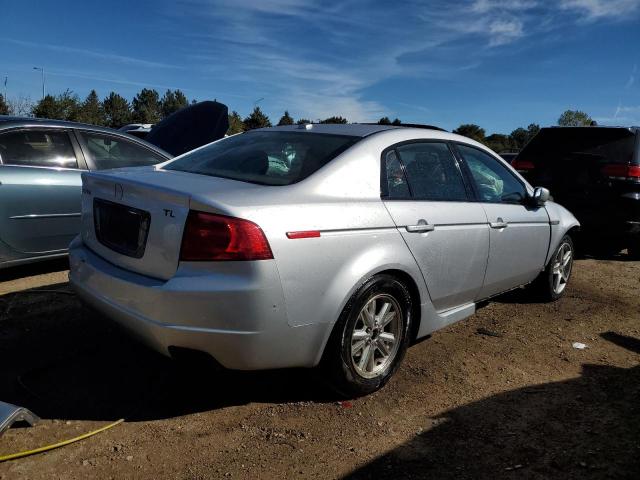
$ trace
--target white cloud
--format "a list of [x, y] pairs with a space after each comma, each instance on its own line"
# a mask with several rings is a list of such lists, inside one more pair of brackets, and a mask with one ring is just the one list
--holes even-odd
[[534, 0], [475, 0], [471, 7], [472, 12], [485, 13], [495, 10], [510, 11], [518, 11], [527, 10], [535, 7], [538, 5], [538, 1]]
[[587, 21], [593, 21], [605, 18], [613, 18], [622, 19], [632, 13], [635, 13], [640, 7], [640, 0], [561, 0], [560, 4], [560, 8], [566, 10], [573, 10], [581, 14], [583, 19]]
[[87, 56], [110, 62], [112, 62], [147, 68], [179, 68], [178, 66], [159, 62], [111, 53], [103, 52], [47, 43], [39, 43], [6, 38], [2, 38], [1, 40], [17, 45], [33, 48], [48, 50], [72, 55]]
[[[611, 3], [626, 12], [632, 11], [640, 0], [560, 0], [556, 3], [545, 0], [467, 0], [463, 2], [440, 0], [412, 3], [409, 9], [394, 3], [380, 3], [364, 0], [344, 0], [331, 6], [318, 4], [307, 0], [250, 0], [240, 3], [235, 0], [190, 0], [181, 4], [177, 14], [191, 19], [196, 16], [215, 26], [205, 34], [181, 33], [192, 37], [197, 44], [184, 55], [214, 77], [223, 74], [225, 81], [242, 82], [255, 97], [265, 97], [262, 108], [287, 109], [297, 116], [313, 118], [340, 114], [352, 121], [373, 120], [383, 115], [394, 115], [384, 104], [367, 100], [370, 89], [394, 77], [445, 78], [465, 69], [474, 69], [488, 57], [528, 36], [557, 31], [581, 19], [612, 18]], [[167, 14], [174, 20], [177, 12], [173, 3]], [[385, 95], [393, 105], [394, 92], [387, 91]]]
[[626, 106], [618, 105], [615, 110], [613, 116], [607, 117], [602, 116], [593, 118], [600, 124], [609, 125], [622, 125], [626, 126], [633, 125], [640, 125], [640, 105], [634, 106]]
[[515, 18], [511, 19], [494, 20], [489, 26], [490, 37], [489, 46], [497, 46], [510, 43], [518, 39], [524, 35], [522, 22]]
[[630, 88], [634, 85], [638, 68], [637, 64], [634, 64], [633, 68], [625, 85], [625, 89], [629, 89]]
[[309, 11], [314, 9], [313, 5], [310, 1], [304, 0], [244, 0], [240, 3], [235, 0], [218, 0], [216, 7], [226, 7], [241, 11], [250, 11], [258, 13], [263, 13], [277, 15], [298, 16], [306, 14]]

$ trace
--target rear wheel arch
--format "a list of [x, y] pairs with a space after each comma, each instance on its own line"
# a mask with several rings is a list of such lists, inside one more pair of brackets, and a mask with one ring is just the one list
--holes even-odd
[[331, 326], [322, 346], [318, 360], [319, 362], [324, 355], [329, 341], [335, 330], [340, 316], [344, 310], [349, 305], [350, 301], [358, 291], [362, 288], [376, 275], [388, 275], [400, 281], [408, 290], [411, 296], [412, 306], [411, 317], [411, 344], [415, 341], [420, 326], [421, 316], [421, 294], [417, 283], [411, 274], [403, 270], [393, 268], [371, 272], [357, 283], [358, 286], [349, 292], [341, 307], [338, 316], [332, 322]]
[[378, 272], [380, 274], [386, 274], [396, 278], [406, 286], [411, 296], [412, 304], [412, 313], [411, 311], [412, 318], [410, 335], [412, 344], [416, 339], [420, 327], [421, 315], [421, 298], [419, 289], [417, 283], [411, 275], [404, 271], [396, 269], [390, 269]]
[[[387, 269], [373, 272], [352, 291], [337, 320], [332, 326], [326, 343], [323, 347], [319, 367], [331, 387], [342, 396], [353, 398], [381, 389], [394, 374], [401, 364], [407, 349], [412, 343], [412, 329], [415, 297], [411, 290], [417, 286], [409, 287], [413, 281], [410, 275], [406, 277], [403, 273]], [[376, 306], [376, 298], [389, 296], [387, 307], [392, 303], [401, 314], [396, 327], [400, 329], [391, 336], [391, 340], [382, 340], [394, 342], [389, 352], [388, 345], [380, 350], [377, 335], [387, 323], [379, 324], [376, 316], [376, 325], [369, 324], [362, 316], [362, 310], [373, 302], [375, 312], [382, 312]], [[364, 344], [364, 348], [369, 350], [361, 350], [363, 356], [359, 362], [359, 367], [368, 370], [376, 365], [376, 351], [383, 355], [377, 359], [384, 361], [378, 365], [383, 369], [376, 373], [371, 369], [373, 376], [368, 376], [359, 371], [354, 359], [358, 352], [353, 350], [354, 333], [359, 321], [361, 326], [358, 332], [365, 335], [364, 326], [369, 326], [366, 331], [369, 335], [368, 344]], [[366, 354], [367, 359], [373, 359], [373, 364], [363, 367], [362, 360]], [[374, 320], [369, 310], [370, 323]], [[359, 340], [362, 344], [366, 340]], [[363, 337], [359, 336], [356, 342]]]

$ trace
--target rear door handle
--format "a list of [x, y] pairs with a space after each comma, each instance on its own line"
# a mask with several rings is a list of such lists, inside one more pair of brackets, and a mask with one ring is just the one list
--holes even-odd
[[490, 227], [496, 229], [500, 229], [508, 227], [508, 222], [506, 222], [501, 218], [499, 216], [495, 222], [490, 222]]
[[435, 227], [434, 225], [429, 224], [424, 220], [419, 220], [417, 225], [408, 225], [405, 227], [407, 232], [414, 233], [420, 233], [433, 231]]

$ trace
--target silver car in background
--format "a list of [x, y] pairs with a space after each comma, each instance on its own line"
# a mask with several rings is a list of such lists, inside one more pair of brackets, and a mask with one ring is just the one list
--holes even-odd
[[68, 245], [80, 230], [81, 173], [85, 171], [161, 163], [173, 158], [170, 154], [145, 142], [110, 129], [72, 122], [0, 116], [0, 268], [54, 258], [66, 255]]
[[173, 157], [223, 137], [228, 127], [227, 107], [217, 102], [203, 101], [179, 110], [158, 123], [146, 137], [146, 141], [109, 128], [73, 122], [31, 118], [0, 116], [0, 269], [21, 264], [65, 256], [69, 244], [80, 230], [81, 172], [149, 165], [165, 162]]
[[185, 349], [206, 352], [226, 368], [241, 370], [321, 366], [336, 390], [352, 397], [380, 389], [398, 368], [411, 342], [474, 313], [477, 304], [502, 292], [531, 283], [531, 292], [551, 301], [562, 296], [571, 273], [573, 254], [572, 234], [580, 225], [567, 210], [548, 200], [549, 191], [533, 188], [501, 158], [476, 141], [440, 130], [374, 125], [306, 125], [255, 130], [218, 141], [157, 166], [83, 175], [82, 230], [70, 247], [70, 279], [81, 298], [168, 356]]

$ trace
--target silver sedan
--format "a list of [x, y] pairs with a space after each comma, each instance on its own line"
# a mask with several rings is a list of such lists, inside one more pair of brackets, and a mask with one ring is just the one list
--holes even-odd
[[223, 139], [156, 166], [83, 174], [82, 231], [70, 246], [71, 282], [84, 300], [168, 356], [188, 351], [206, 352], [227, 369], [258, 369], [321, 366], [335, 389], [348, 396], [367, 394], [381, 388], [396, 371], [412, 341], [473, 314], [478, 303], [511, 289], [527, 285], [532, 295], [552, 301], [563, 295], [571, 274], [574, 249], [571, 237], [580, 224], [566, 209], [548, 200], [549, 191], [532, 187], [503, 160], [478, 142], [433, 128], [414, 128], [374, 125], [305, 125], [256, 130]]

